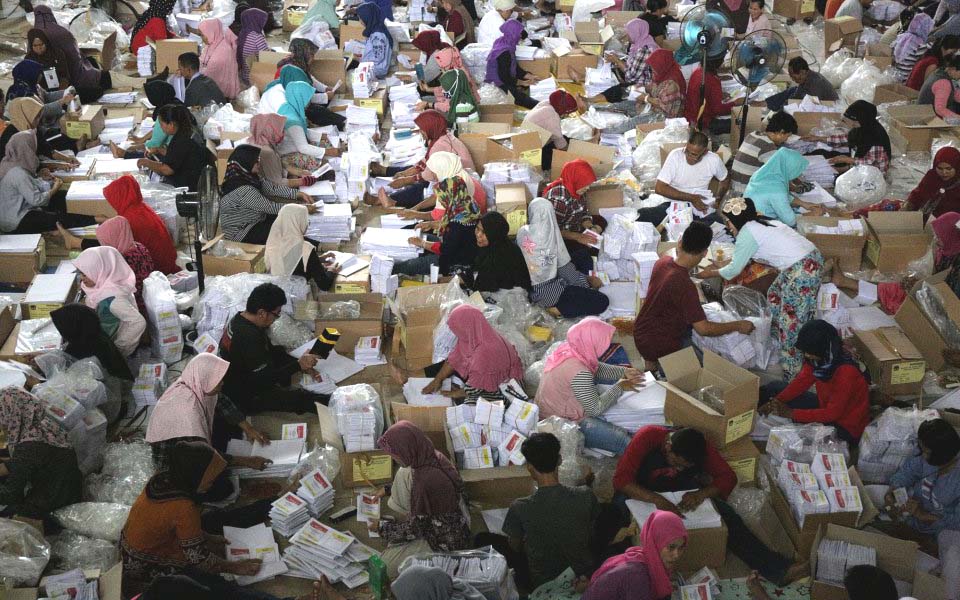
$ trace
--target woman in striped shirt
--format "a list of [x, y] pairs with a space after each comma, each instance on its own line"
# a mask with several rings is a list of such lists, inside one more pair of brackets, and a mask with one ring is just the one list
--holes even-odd
[[237, 60], [240, 78], [244, 85], [252, 85], [249, 78], [251, 65], [256, 58], [259, 52], [269, 50], [263, 30], [268, 20], [268, 14], [262, 10], [255, 8], [250, 8], [242, 12], [241, 19], [242, 26], [237, 41]]

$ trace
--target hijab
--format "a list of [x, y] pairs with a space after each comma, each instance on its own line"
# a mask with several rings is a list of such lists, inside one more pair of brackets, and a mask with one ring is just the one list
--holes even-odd
[[882, 146], [888, 155], [892, 155], [890, 142], [887, 132], [877, 119], [877, 109], [875, 105], [864, 100], [857, 100], [847, 108], [843, 116], [857, 122], [858, 126], [850, 131], [848, 137], [848, 142], [856, 157], [864, 157], [873, 146]]
[[448, 126], [452, 126], [457, 123], [458, 114], [456, 109], [460, 105], [470, 105], [475, 109], [471, 112], [476, 113], [479, 95], [474, 95], [472, 82], [466, 70], [462, 68], [444, 71], [440, 77], [440, 84], [444, 94], [449, 96], [449, 107], [446, 117]]
[[393, 6], [392, 0], [367, 0], [367, 2], [376, 5], [379, 10], [381, 15], [381, 19], [389, 19], [390, 21], [394, 21]]
[[227, 194], [243, 186], [250, 186], [259, 191], [261, 190], [261, 179], [252, 170], [259, 160], [260, 154], [260, 148], [250, 144], [241, 144], [235, 148], [229, 157], [223, 182], [221, 186], [221, 194]]
[[66, 432], [54, 421], [46, 418], [44, 404], [34, 395], [19, 387], [7, 387], [0, 390], [0, 428], [5, 433], [7, 443], [14, 447], [25, 442], [39, 442], [62, 448], [71, 448]]
[[[356, 13], [358, 17], [364, 25], [363, 36], [368, 39], [375, 33], [380, 32], [386, 36], [388, 45], [392, 45], [393, 39], [386, 26], [384, 19], [386, 16], [382, 7], [377, 3], [368, 1], [361, 4], [357, 9]], [[391, 0], [384, 0], [389, 7]], [[389, 14], [392, 18], [392, 6], [389, 10]]]
[[560, 233], [553, 204], [544, 198], [535, 198], [528, 206], [528, 224], [523, 226], [518, 233], [517, 240], [525, 258], [530, 275], [531, 283], [537, 285], [554, 279], [559, 268], [570, 262], [570, 257]]
[[[946, 145], [936, 153], [933, 162], [933, 167], [927, 171], [915, 189], [910, 195], [909, 201], [915, 205], [922, 202], [920, 209], [925, 215], [935, 214], [938, 206], [948, 195], [960, 195], [960, 150]], [[952, 180], [944, 181], [937, 172], [936, 167], [943, 162], [952, 166], [957, 173]]]
[[144, 491], [148, 499], [158, 502], [187, 499], [197, 502], [200, 488], [206, 483], [210, 483], [223, 472], [227, 465], [226, 460], [215, 450], [204, 442], [191, 442], [181, 441], [176, 443], [170, 453], [167, 470], [155, 474], [148, 482]]
[[134, 239], [145, 246], [151, 255], [158, 270], [165, 274], [177, 273], [180, 269], [176, 263], [177, 253], [171, 236], [163, 222], [153, 209], [144, 202], [138, 181], [131, 176], [125, 175], [112, 182], [104, 188], [103, 193], [107, 201], [116, 212], [127, 220], [133, 232]]
[[135, 241], [131, 227], [128, 220], [121, 216], [116, 216], [108, 219], [98, 226], [96, 230], [96, 236], [101, 245], [114, 247], [122, 254], [124, 254], [134, 247]]
[[200, 57], [201, 65], [201, 71], [215, 82], [226, 98], [235, 98], [242, 90], [242, 85], [239, 79], [236, 60], [236, 35], [217, 18], [202, 20], [198, 28], [207, 40]]
[[652, 589], [652, 597], [659, 598], [670, 597], [673, 589], [670, 574], [660, 556], [660, 552], [676, 539], [683, 539], [686, 544], [688, 536], [681, 517], [671, 512], [656, 510], [647, 519], [642, 526], [640, 534], [641, 546], [629, 548], [625, 553], [606, 560], [591, 578], [591, 586], [595, 585], [608, 572], [619, 566], [634, 563], [643, 563], [646, 567]]
[[439, 31], [432, 29], [427, 29], [416, 35], [412, 42], [413, 45], [424, 53], [428, 59], [437, 51], [450, 45], [441, 41], [441, 37]]
[[446, 324], [457, 339], [454, 349], [447, 359], [448, 363], [459, 373], [465, 376], [468, 383], [471, 387], [489, 392], [498, 391], [499, 385], [513, 379], [522, 380], [523, 368], [515, 348], [492, 327], [479, 309], [471, 305], [464, 304], [452, 309]]
[[266, 45], [263, 30], [268, 20], [268, 16], [266, 12], [257, 8], [248, 8], [241, 13], [241, 27], [237, 40], [236, 55], [238, 64], [244, 64], [247, 54], [244, 49], [248, 46], [248, 38], [251, 43], [255, 45], [262, 40], [262, 45]]
[[797, 350], [820, 357], [820, 362], [812, 364], [814, 377], [821, 381], [829, 381], [838, 367], [845, 364], [858, 365], [844, 348], [842, 339], [835, 326], [825, 320], [815, 319], [804, 324], [799, 331], [795, 345]]
[[428, 153], [431, 147], [440, 139], [447, 134], [448, 130], [446, 118], [438, 111], [432, 109], [421, 112], [413, 121], [425, 136], [427, 141]]
[[34, 98], [30, 97], [24, 97], [15, 99], [7, 105], [11, 122], [18, 131], [23, 132], [34, 128], [37, 120], [42, 111], [42, 104]]
[[960, 255], [960, 229], [957, 228], [957, 223], [960, 222], [960, 213], [954, 212], [949, 212], [941, 215], [931, 221], [931, 226], [940, 243], [943, 255], [949, 257]]
[[507, 19], [500, 28], [501, 36], [495, 41], [487, 58], [485, 80], [498, 86], [505, 85], [500, 78], [498, 68], [498, 57], [505, 52], [509, 54], [511, 61], [510, 73], [517, 73], [516, 49], [522, 37], [523, 25], [515, 19]]
[[[319, 49], [317, 45], [308, 39], [304, 38], [296, 38], [290, 41], [288, 48], [290, 55], [278, 62], [281, 69], [287, 66], [292, 66], [297, 67], [305, 73], [309, 70], [310, 63]], [[312, 83], [308, 78], [306, 83]]]
[[309, 84], [312, 89], [312, 83], [310, 78], [304, 70], [293, 64], [286, 64], [280, 68], [279, 77], [266, 85], [263, 92], [265, 93], [274, 86], [279, 85], [286, 91], [287, 86], [294, 82], [301, 82]]
[[306, 24], [314, 20], [324, 21], [332, 31], [339, 29], [340, 23], [339, 17], [336, 12], [337, 0], [317, 0], [308, 10], [304, 16], [303, 23]]
[[471, 13], [471, 9], [475, 14], [475, 7], [471, 1], [471, 6], [467, 6], [460, 0], [447, 0], [453, 7], [453, 12], [459, 13], [462, 19], [464, 26], [464, 39], [471, 43], [475, 42], [476, 15]]
[[34, 19], [35, 27], [46, 34], [52, 45], [59, 52], [63, 59], [71, 81], [75, 85], [87, 85], [96, 86], [100, 71], [87, 62], [80, 51], [75, 37], [68, 29], [57, 22], [49, 6], [37, 5], [34, 9]]
[[570, 328], [567, 335], [567, 340], [559, 345], [546, 361], [544, 369], [545, 374], [569, 359], [573, 359], [585, 365], [592, 373], [596, 373], [599, 366], [599, 358], [610, 346], [616, 328], [596, 317], [587, 317]]
[[95, 356], [108, 373], [117, 378], [133, 381], [134, 377], [126, 360], [109, 337], [102, 330], [100, 320], [95, 310], [82, 304], [77, 303], [66, 305], [49, 313], [52, 321], [66, 344], [64, 350], [74, 358], [81, 359]]
[[295, 81], [284, 87], [286, 102], [278, 109], [277, 114], [286, 117], [286, 121], [284, 125], [285, 130], [297, 126], [301, 127], [305, 132], [308, 127], [305, 114], [305, 110], [314, 94], [314, 89], [310, 84], [300, 81]]
[[575, 112], [578, 108], [577, 102], [573, 95], [565, 90], [559, 89], [551, 93], [548, 98], [550, 104], [560, 117]]
[[899, 34], [896, 39], [893, 46], [893, 53], [896, 64], [905, 64], [921, 45], [926, 43], [929, 36], [934, 26], [934, 19], [925, 13], [921, 12], [913, 17], [906, 32]]
[[445, 210], [440, 222], [440, 233], [444, 232], [450, 222], [456, 222], [462, 225], [474, 225], [479, 217], [480, 211], [479, 206], [474, 199], [474, 185], [473, 178], [463, 170], [462, 162], [459, 156], [451, 152], [439, 151], [431, 154], [426, 162], [426, 170], [430, 171], [439, 183], [436, 187], [437, 201]]
[[435, 449], [433, 444], [425, 434], [411, 422], [402, 420], [387, 429], [377, 442], [378, 447], [389, 454], [403, 466], [412, 469], [412, 480], [410, 505], [412, 516], [432, 516], [453, 513], [460, 510], [460, 498], [464, 487], [462, 479], [456, 469], [445, 456]]
[[479, 219], [489, 245], [482, 247], [478, 247], [474, 270], [477, 272], [475, 280], [476, 288], [482, 291], [495, 291], [495, 289], [510, 289], [514, 287], [520, 287], [526, 290], [531, 289], [530, 276], [520, 248], [508, 238], [510, 226], [505, 217], [499, 212], [489, 211]]
[[674, 58], [673, 53], [665, 49], [658, 49], [653, 51], [646, 60], [646, 64], [651, 67], [654, 83], [660, 84], [669, 79], [674, 81], [678, 86], [682, 94], [686, 94], [686, 82], [679, 65]]
[[214, 391], [224, 378], [229, 367], [229, 363], [215, 354], [205, 352], [198, 355], [189, 362], [178, 379], [159, 399], [150, 420], [146, 433], [146, 442], [152, 443], [180, 437], [200, 437], [210, 442], [216, 406], [218, 398]]
[[140, 30], [145, 27], [149, 20], [153, 18], [158, 18], [164, 21], [172, 12], [176, 4], [176, 0], [150, 0], [148, 8], [139, 16], [129, 35], [132, 40]]
[[461, 580], [454, 580], [444, 570], [437, 567], [429, 567], [417, 565], [411, 565], [402, 571], [396, 579], [390, 584], [390, 588], [397, 600], [484, 600], [484, 596], [471, 585]]
[[581, 199], [581, 195], [580, 190], [594, 183], [597, 179], [593, 169], [589, 163], [582, 159], [576, 159], [567, 163], [562, 167], [560, 178], [552, 182], [544, 189], [544, 193], [562, 184], [566, 191], [575, 199]]
[[95, 309], [102, 300], [119, 296], [133, 296], [136, 289], [136, 280], [135, 275], [123, 257], [117, 249], [109, 246], [90, 247], [83, 251], [74, 262], [77, 269], [94, 282], [93, 286], [81, 284], [86, 297], [85, 301], [87, 306]]
[[0, 180], [14, 168], [19, 167], [25, 170], [29, 174], [35, 176], [39, 165], [39, 159], [37, 155], [37, 139], [35, 130], [24, 130], [14, 134], [7, 143], [4, 156], [0, 162]]
[[642, 48], [649, 48], [653, 50], [659, 49], [659, 47], [654, 39], [649, 32], [649, 23], [645, 20], [641, 18], [635, 18], [626, 23], [625, 30], [631, 42], [629, 53], [632, 57]]
[[284, 126], [286, 121], [286, 117], [272, 113], [255, 115], [251, 120], [250, 127], [250, 135], [247, 141], [251, 144], [261, 147], [271, 147], [279, 144], [284, 139]]
[[276, 276], [291, 276], [299, 263], [306, 270], [309, 258], [315, 251], [314, 246], [304, 240], [304, 235], [307, 231], [309, 214], [306, 206], [299, 204], [285, 204], [281, 209], [271, 227], [266, 241], [265, 256], [267, 272]]
[[750, 178], [743, 195], [754, 200], [761, 199], [772, 201], [790, 201], [789, 183], [802, 175], [809, 164], [808, 160], [800, 153], [788, 148], [779, 148]]
[[154, 107], [152, 118], [157, 121], [160, 109], [164, 106], [172, 104], [179, 105], [183, 103], [176, 96], [175, 88], [165, 80], [155, 80], [147, 82], [144, 86], [144, 90], [148, 100]]
[[241, 32], [242, 17], [243, 13], [251, 7], [246, 1], [242, 0], [236, 4], [234, 12], [234, 17], [229, 29], [233, 32], [236, 37]]
[[[27, 51], [26, 58], [37, 62], [47, 67], [56, 67], [62, 58], [62, 52], [58, 49], [54, 47], [46, 33], [40, 29], [36, 28], [31, 28], [27, 34]], [[34, 52], [32, 48], [33, 43], [35, 39], [40, 39], [46, 47], [46, 51], [43, 55], [39, 55]]]
[[9, 87], [6, 95], [7, 101], [23, 97], [32, 97], [37, 94], [38, 82], [44, 70], [44, 65], [34, 60], [26, 59], [21, 61], [13, 68], [12, 75], [14, 80], [13, 84]]

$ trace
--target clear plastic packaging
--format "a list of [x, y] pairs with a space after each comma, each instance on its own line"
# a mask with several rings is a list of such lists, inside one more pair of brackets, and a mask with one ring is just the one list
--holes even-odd
[[84, 536], [71, 531], [64, 531], [52, 539], [51, 558], [51, 566], [54, 570], [64, 572], [79, 568], [85, 570], [99, 569], [101, 572], [105, 572], [119, 561], [119, 555], [117, 545], [109, 541]]
[[241, 91], [235, 99], [234, 104], [244, 113], [255, 113], [261, 99], [259, 91], [256, 86], [251, 86], [245, 90]]
[[836, 181], [834, 193], [837, 198], [846, 203], [848, 210], [855, 210], [878, 202], [885, 197], [887, 186], [882, 172], [875, 167], [868, 165], [856, 165], [838, 177]]
[[103, 467], [100, 473], [88, 475], [85, 480], [84, 498], [88, 501], [119, 504], [131, 506], [142, 491], [155, 470], [151, 447], [148, 443], [141, 441], [129, 443], [108, 443], [103, 453]]
[[316, 469], [320, 468], [329, 481], [333, 481], [339, 473], [341, 467], [339, 450], [327, 444], [318, 445], [313, 450], [303, 457], [288, 477], [287, 481], [289, 485], [301, 479]]
[[874, 93], [877, 86], [895, 83], [895, 78], [888, 73], [879, 69], [871, 61], [863, 61], [851, 75], [843, 81], [840, 87], [840, 94], [849, 105], [858, 100], [873, 102]]
[[42, 373], [48, 378], [52, 377], [58, 373], [66, 370], [76, 360], [70, 355], [62, 350], [58, 349], [36, 356], [34, 361]]
[[804, 425], [790, 425], [771, 428], [766, 447], [767, 453], [775, 464], [788, 460], [803, 463], [811, 463], [816, 452], [841, 453], [849, 462], [849, 452], [845, 442], [838, 442], [834, 427], [820, 424], [806, 424]]
[[923, 282], [915, 295], [917, 301], [920, 305], [921, 309], [934, 325], [936, 329], [952, 349], [960, 349], [960, 330], [948, 315], [944, 306], [944, 301], [939, 291], [927, 282]]
[[86, 536], [116, 542], [120, 540], [122, 530], [126, 522], [130, 507], [120, 504], [96, 502], [83, 502], [60, 508], [50, 515], [64, 528]]
[[268, 330], [268, 336], [271, 342], [275, 344], [283, 347], [288, 351], [298, 348], [310, 340], [315, 338], [314, 324], [310, 322], [295, 321], [289, 313], [282, 313], [280, 317], [274, 321]]
[[87, 410], [82, 420], [68, 433], [68, 438], [77, 455], [78, 465], [83, 474], [87, 475], [99, 469], [102, 463], [103, 450], [106, 444], [106, 439], [108, 423], [106, 415], [97, 409]]
[[820, 72], [835, 88], [839, 88], [845, 78], [850, 77], [863, 60], [855, 58], [853, 52], [847, 48], [841, 48], [840, 50], [830, 55], [824, 62]]
[[379, 395], [373, 387], [366, 383], [339, 387], [331, 396], [328, 407], [337, 421], [338, 429], [343, 439], [344, 446], [347, 452], [373, 450], [377, 440], [383, 431], [384, 423], [383, 410]]
[[360, 316], [360, 303], [354, 300], [335, 302], [330, 305], [323, 311], [322, 318], [334, 320], [353, 319], [358, 319]]
[[658, 174], [661, 168], [660, 149], [664, 144], [677, 143], [685, 143], [689, 135], [689, 125], [684, 118], [677, 119], [667, 119], [664, 128], [649, 132], [639, 143], [632, 156], [633, 162], [632, 173], [644, 186], [648, 191], [652, 191]]
[[481, 105], [488, 105], [509, 104], [510, 96], [505, 92], [491, 83], [484, 83], [478, 91], [480, 96], [479, 101]]
[[172, 364], [181, 360], [184, 343], [177, 309], [176, 296], [172, 289], [168, 280], [162, 273], [154, 271], [143, 282], [143, 297], [148, 325], [150, 329], [151, 347], [154, 354], [168, 364]]
[[543, 178], [542, 173], [528, 163], [522, 162], [492, 162], [484, 165], [484, 173], [480, 179], [488, 198], [495, 198], [495, 185], [510, 183], [522, 183], [526, 186], [532, 197], [536, 197], [538, 188]]
[[35, 528], [25, 523], [8, 519], [0, 519], [0, 588], [35, 587], [50, 559], [50, 546]]
[[537, 424], [537, 431], [543, 433], [552, 433], [560, 440], [562, 462], [557, 471], [562, 484], [570, 486], [578, 485], [582, 481], [584, 474], [583, 452], [584, 446], [584, 436], [577, 424], [557, 416], [553, 416], [542, 420]]
[[[595, 134], [595, 129], [590, 122], [589, 122], [577, 116], [565, 118], [561, 120], [561, 131], [564, 137], [571, 139], [586, 141], [591, 140]], [[604, 176], [605, 174], [598, 173], [599, 176]], [[606, 113], [609, 114], [617, 114], [615, 113]]]
[[406, 558], [399, 567], [400, 574], [412, 566], [437, 567], [443, 570], [451, 577], [471, 585], [488, 600], [515, 600], [519, 598], [513, 577], [513, 573], [504, 557], [490, 546], [479, 549], [445, 553], [433, 553], [416, 555]]
[[193, 313], [197, 324], [198, 335], [208, 332], [215, 339], [219, 340], [229, 319], [244, 310], [247, 298], [254, 288], [263, 283], [273, 283], [283, 289], [288, 300], [283, 308], [283, 312], [293, 315], [295, 303], [305, 300], [310, 296], [310, 289], [305, 279], [301, 277], [282, 277], [263, 274], [242, 273], [237, 275], [208, 277], [205, 281], [205, 291], [198, 301]]

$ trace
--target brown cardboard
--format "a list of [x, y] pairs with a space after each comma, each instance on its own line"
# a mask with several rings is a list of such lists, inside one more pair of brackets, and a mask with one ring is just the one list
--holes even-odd
[[[598, 57], [592, 54], [588, 54], [578, 49], [563, 56], [557, 58], [555, 69], [556, 77], [558, 81], [570, 81], [583, 83], [585, 75], [585, 68], [596, 68], [598, 63]], [[575, 77], [571, 74], [569, 69], [572, 65], [576, 71]]]
[[921, 600], [941, 600], [946, 597], [946, 583], [944, 579], [927, 572], [917, 570], [914, 572], [913, 587], [911, 597]]
[[257, 61], [251, 64], [250, 71], [250, 83], [257, 87], [258, 91], [262, 92], [267, 85], [274, 80], [278, 67], [274, 64]]
[[895, 319], [897, 323], [926, 360], [928, 368], [937, 371], [944, 366], [943, 350], [949, 347], [937, 326], [929, 320], [917, 301], [915, 296], [918, 289], [925, 283], [932, 286], [942, 299], [946, 316], [954, 323], [960, 326], [960, 301], [945, 282], [948, 271], [944, 271], [916, 283], [907, 295], [907, 297], [895, 315]]
[[362, 42], [366, 39], [363, 34], [364, 26], [358, 21], [345, 21], [340, 24], [339, 33], [339, 47], [342, 53], [346, 42], [352, 40], [357, 40]]
[[[489, 134], [483, 133], [460, 133], [457, 137], [462, 141], [467, 148], [473, 160], [477, 172], [482, 175], [484, 171], [484, 165], [488, 162], [486, 153]], [[481, 125], [493, 125], [510, 128], [510, 125], [502, 123], [475, 123]]]
[[931, 237], [924, 229], [922, 212], [916, 211], [882, 212], [869, 212], [866, 221], [868, 231], [865, 255], [868, 262], [882, 272], [893, 273], [904, 271], [912, 261], [924, 256], [928, 249]]
[[[244, 243], [225, 240], [222, 234], [215, 237], [202, 247], [202, 262], [205, 276], [220, 275], [232, 275], [240, 273], [266, 273], [265, 257], [264, 259], [265, 246], [261, 245]], [[212, 255], [210, 251], [212, 247], [221, 241], [229, 247], [238, 248], [245, 253], [241, 256], [226, 256], [220, 257]]]
[[907, 105], [890, 107], [888, 113], [894, 124], [895, 131], [906, 141], [906, 151], [916, 151], [929, 152], [932, 140], [943, 134], [950, 126], [936, 115], [932, 106], [928, 105], [909, 104]]
[[881, 392], [894, 395], [918, 394], [922, 388], [922, 382], [926, 369], [926, 364], [921, 353], [899, 327], [883, 327], [873, 331], [853, 331], [853, 343], [859, 352], [860, 359], [865, 363], [870, 374], [872, 383], [877, 384]]
[[[881, 71], [885, 70], [891, 66], [893, 62], [892, 51], [892, 47], [888, 45], [880, 43], [872, 43], [866, 44], [865, 51], [865, 60], [871, 62]], [[875, 98], [874, 103], [878, 104]]]
[[630, 21], [641, 16], [642, 13], [638, 11], [609, 11], [604, 14], [604, 21], [606, 25], [609, 25], [615, 29], [622, 28]]
[[60, 120], [61, 129], [66, 135], [72, 139], [78, 139], [82, 136], [92, 139], [97, 137], [103, 131], [105, 124], [105, 115], [103, 106], [94, 104], [82, 106], [80, 112], [76, 113], [66, 113]]
[[856, 52], [860, 35], [863, 30], [863, 25], [860, 20], [853, 17], [845, 16], [824, 20], [824, 49], [827, 56], [832, 54], [841, 48], [846, 47], [851, 47]]
[[[732, 108], [731, 113], [731, 139], [730, 148], [733, 152], [737, 151], [742, 141], [740, 138], [740, 129], [741, 115], [743, 111], [743, 106], [739, 105]], [[747, 121], [745, 130], [745, 134], [749, 135], [749, 133], [762, 130], [762, 117], [763, 109], [758, 107], [748, 107], [747, 114]]]
[[[328, 407], [316, 402], [321, 438], [323, 442], [332, 446], [340, 452], [341, 470], [334, 484], [336, 488], [350, 488], [380, 485], [392, 481], [393, 475], [392, 459], [389, 454], [380, 450], [347, 453], [344, 448], [335, 417]], [[390, 410], [384, 399], [384, 395], [378, 384], [371, 384], [380, 396], [383, 412], [385, 429], [391, 425]]]
[[616, 149], [580, 140], [571, 140], [566, 151], [555, 150], [551, 168], [551, 179], [559, 178], [563, 166], [568, 162], [580, 158], [591, 164], [598, 179], [604, 178], [612, 168], [615, 160]]
[[290, 56], [290, 52], [282, 51], [265, 50], [259, 52], [257, 58], [257, 62], [275, 65], [276, 68], [280, 61]]
[[[675, 425], [688, 426], [698, 429], [718, 448], [723, 448], [735, 441], [748, 435], [752, 431], [759, 395], [759, 377], [709, 351], [704, 351], [702, 367], [692, 348], [686, 348], [660, 359], [660, 364], [666, 375], [666, 381], [657, 382], [668, 390], [665, 405], [665, 417]], [[725, 411], [722, 415], [698, 400], [696, 396], [698, 390], [707, 386], [715, 386], [720, 388]]]
[[488, 138], [485, 153], [485, 162], [526, 162], [538, 168], [541, 164], [542, 150], [543, 145], [539, 134], [535, 132], [523, 132], [514, 134], [507, 134]]
[[337, 294], [364, 294], [370, 292], [370, 269], [367, 267], [347, 276], [337, 275], [334, 282], [333, 292]]
[[601, 208], [615, 208], [624, 206], [624, 191], [622, 185], [617, 184], [592, 185], [584, 195], [586, 201], [588, 212], [592, 215], [598, 215]]
[[368, 98], [354, 98], [353, 103], [357, 106], [374, 109], [382, 119], [384, 115], [388, 104], [387, 89], [381, 89], [374, 92], [372, 96]]
[[756, 486], [757, 472], [759, 464], [760, 451], [748, 436], [732, 443], [718, 451], [737, 476], [739, 486]]
[[491, 136], [509, 134], [513, 128], [509, 124], [501, 123], [472, 122], [462, 123], [458, 125], [458, 136], [464, 134], [476, 134], [486, 136]]
[[66, 288], [62, 296], [55, 298], [44, 299], [44, 301], [26, 301], [31, 294], [31, 290], [38, 280], [37, 278], [44, 278], [48, 281], [59, 281], [60, 275], [38, 274], [33, 280], [27, 290], [23, 300], [20, 304], [22, 320], [31, 319], [48, 318], [51, 312], [64, 306], [78, 301], [80, 294], [79, 280], [75, 277], [69, 288]]
[[445, 288], [445, 284], [430, 285], [398, 288], [397, 293], [398, 326], [394, 333], [400, 337], [400, 343], [408, 359], [420, 359], [432, 357], [433, 347], [433, 332], [441, 317], [441, 303]]
[[155, 67], [155, 73], [162, 73], [166, 67], [171, 74], [175, 74], [179, 67], [178, 60], [180, 55], [186, 53], [195, 53], [199, 55], [199, 46], [197, 42], [189, 39], [174, 38], [170, 39], [160, 40], [155, 42], [155, 54], [156, 58]]
[[[836, 540], [876, 549], [877, 566], [897, 580], [913, 582], [918, 546], [916, 542], [896, 538], [879, 533], [868, 532], [828, 523], [819, 527], [809, 553], [810, 573], [817, 574], [818, 549], [823, 540]], [[848, 596], [845, 587], [819, 580], [814, 577], [811, 583], [810, 596], [812, 600], [847, 600]], [[803, 554], [804, 559], [808, 556]]]
[[504, 123], [509, 125], [513, 125], [516, 106], [513, 102], [494, 105], [480, 105], [480, 121], [488, 123]]
[[309, 65], [310, 74], [319, 81], [328, 86], [336, 86], [338, 82], [343, 83], [346, 77], [346, 60], [341, 51], [326, 49], [324, 50], [319, 50], [314, 56]]
[[809, 2], [805, 0], [775, 0], [772, 10], [773, 13], [783, 16], [789, 19], [797, 20], [808, 17], [813, 17], [815, 14], [815, 6], [813, 2]]
[[724, 524], [719, 528], [689, 530], [686, 549], [677, 564], [678, 570], [686, 572], [693, 572], [705, 566], [713, 568], [719, 568], [723, 566], [726, 560], [726, 554], [728, 535], [728, 527]]
[[495, 185], [495, 205], [493, 210], [503, 214], [510, 226], [509, 234], [515, 236], [521, 227], [526, 224], [527, 216], [527, 207], [531, 199], [527, 186], [522, 183], [508, 183]]
[[530, 60], [518, 60], [518, 65], [525, 71], [534, 75], [540, 79], [546, 79], [551, 77], [555, 67], [556, 58], [552, 57], [538, 58]]
[[44, 238], [40, 236], [36, 246], [31, 252], [3, 253], [0, 257], [0, 280], [5, 283], [24, 284], [31, 282], [36, 274], [41, 272], [46, 262], [46, 246]]
[[[93, 570], [94, 576], [90, 577], [90, 571], [84, 571], [85, 576], [89, 579], [98, 579], [98, 595], [101, 600], [123, 600], [122, 589], [122, 576], [123, 570], [122, 563], [118, 563], [103, 573], [98, 569]], [[35, 600], [40, 597], [40, 590], [44, 583], [41, 578], [40, 587], [34, 588], [21, 588], [6, 590], [2, 598], [6, 600]]]
[[667, 143], [660, 143], [660, 165], [662, 166], [671, 152], [679, 148], [685, 148], [686, 144], [685, 142], [671, 142]]
[[[319, 316], [316, 322], [316, 331], [318, 335], [324, 328], [331, 327], [337, 329], [341, 335], [334, 349], [340, 354], [352, 356], [359, 338], [369, 336], [382, 336], [382, 330], [384, 303], [384, 297], [380, 294], [362, 293], [364, 294], [324, 294], [319, 297]], [[355, 301], [360, 304], [360, 316], [355, 319], [327, 319], [322, 316], [335, 302]]]
[[293, 32], [301, 25], [309, 7], [309, 3], [302, 0], [285, 0], [282, 18], [282, 30], [285, 32]]
[[[796, 111], [793, 115], [798, 125], [798, 135], [809, 135], [814, 128], [818, 128], [824, 118], [839, 120], [840, 111], [836, 113], [810, 112]], [[822, 106], [835, 106], [835, 101], [818, 101]], [[789, 100], [788, 103], [799, 103], [801, 100]]]
[[801, 233], [819, 249], [824, 258], [834, 258], [842, 270], [846, 272], [855, 272], [860, 270], [862, 259], [862, 251], [867, 239], [865, 235], [838, 235], [806, 232], [816, 226], [835, 227], [841, 219], [836, 217], [799, 216], [797, 220], [797, 230]]

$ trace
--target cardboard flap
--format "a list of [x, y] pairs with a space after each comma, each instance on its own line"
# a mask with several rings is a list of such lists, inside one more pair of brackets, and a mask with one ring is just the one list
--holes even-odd
[[701, 365], [694, 350], [690, 346], [669, 355], [660, 358], [659, 361], [661, 368], [669, 381], [680, 379], [697, 373], [701, 369]]
[[502, 123], [471, 122], [473, 123], [463, 123], [458, 125], [458, 134], [479, 134], [487, 137], [491, 136], [507, 134], [511, 132], [511, 126], [507, 124]]
[[122, 562], [115, 565], [101, 575], [99, 579], [99, 590], [100, 600], [122, 600], [122, 575], [123, 571]]
[[396, 402], [391, 402], [391, 408], [393, 419], [397, 422], [404, 420], [409, 421], [425, 432], [446, 432], [446, 409], [442, 407], [430, 407], [412, 406], [406, 403]]
[[703, 368], [708, 371], [717, 375], [725, 381], [736, 386], [745, 383], [751, 383], [758, 380], [756, 375], [745, 369], [740, 367], [716, 354], [708, 350], [703, 350]]
[[336, 419], [328, 407], [318, 402], [316, 406], [321, 436], [324, 443], [329, 444], [341, 452], [345, 451], [337, 426]]
[[512, 210], [525, 207], [530, 202], [529, 191], [526, 185], [522, 183], [508, 183], [495, 185], [495, 204], [497, 211], [502, 213], [506, 210]]
[[960, 324], [960, 300], [952, 290], [952, 288], [945, 282], [941, 282], [933, 285], [934, 288], [938, 293], [942, 301], [944, 311], [950, 320], [956, 324]]
[[568, 147], [568, 152], [578, 155], [584, 158], [594, 158], [602, 162], [613, 163], [616, 155], [616, 149], [612, 147], [592, 143], [580, 140], [570, 140]]
[[906, 359], [913, 359], [922, 360], [922, 355], [899, 327], [884, 327], [873, 331], [857, 332], [862, 342], [874, 355], [878, 360], [883, 361]]
[[896, 212], [878, 211], [873, 211], [868, 213], [867, 222], [872, 230], [879, 234], [904, 234], [923, 233], [923, 214], [918, 211], [900, 211]]

